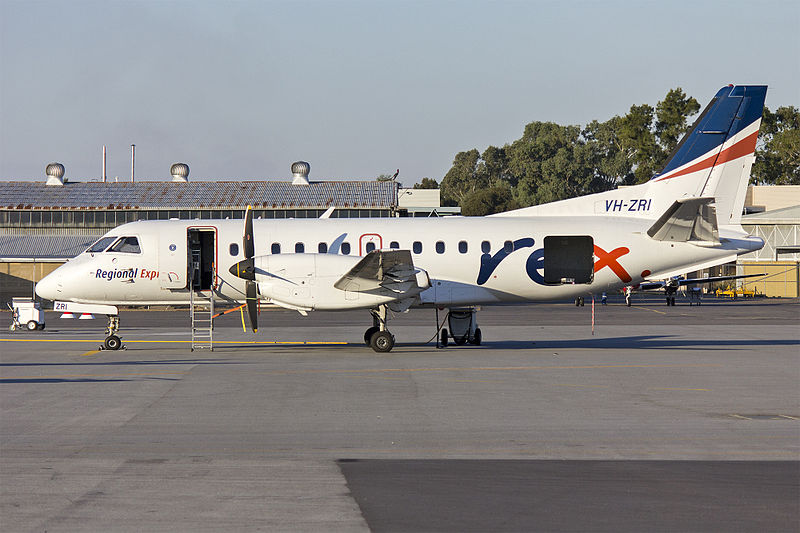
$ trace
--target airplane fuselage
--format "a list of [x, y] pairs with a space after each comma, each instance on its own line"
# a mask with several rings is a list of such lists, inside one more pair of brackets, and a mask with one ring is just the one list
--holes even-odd
[[[579, 216], [322, 219], [254, 220], [255, 255], [287, 259], [287, 254], [317, 254], [316, 259], [332, 265], [331, 256], [361, 257], [373, 249], [410, 249], [415, 266], [427, 272], [431, 286], [419, 294], [413, 305], [466, 305], [555, 300], [617, 289], [640, 282], [652, 274], [707, 262], [722, 261], [744, 250], [761, 247], [761, 241], [742, 234], [720, 234], [720, 245], [704, 246], [686, 242], [673, 243], [651, 239], [646, 233], [653, 219], [591, 215]], [[241, 220], [172, 220], [168, 221], [140, 221], [119, 226], [106, 235], [110, 237], [135, 237], [140, 247], [135, 253], [122, 251], [84, 252], [47, 277], [41, 291], [66, 302], [130, 305], [188, 304], [191, 284], [198, 290], [213, 291], [218, 299], [242, 302], [245, 282], [228, 271], [231, 266], [243, 259]], [[591, 279], [585, 282], [545, 280], [544, 244], [547, 237], [591, 237]], [[354, 296], [347, 306], [326, 304], [325, 297], [315, 302], [311, 286], [305, 309], [374, 307], [375, 303]], [[275, 277], [297, 286], [324, 282], [316, 277], [297, 281], [302, 274], [288, 270]], [[192, 262], [203, 261], [206, 269], [192, 281]], [[329, 273], [335, 278], [344, 273], [335, 270]], [[197, 277], [205, 275], [205, 285]]]

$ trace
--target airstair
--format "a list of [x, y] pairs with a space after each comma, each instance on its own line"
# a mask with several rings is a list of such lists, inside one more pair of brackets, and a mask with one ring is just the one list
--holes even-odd
[[198, 349], [207, 349], [213, 352], [213, 327], [214, 305], [214, 292], [213, 288], [207, 292], [207, 297], [203, 292], [199, 290], [199, 261], [193, 261], [193, 271], [190, 280], [190, 307], [191, 329], [191, 351]]
[[191, 350], [200, 349], [208, 349], [213, 351], [213, 330], [214, 300], [213, 291], [209, 291], [207, 296], [199, 292], [192, 290], [190, 294], [191, 340]]

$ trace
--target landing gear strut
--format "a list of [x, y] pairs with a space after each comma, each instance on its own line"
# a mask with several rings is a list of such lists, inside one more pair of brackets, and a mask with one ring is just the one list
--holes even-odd
[[391, 351], [395, 343], [395, 337], [386, 329], [387, 319], [387, 305], [382, 305], [374, 309], [370, 310], [373, 318], [373, 326], [367, 329], [364, 335], [365, 343], [371, 347], [375, 352], [384, 353]]
[[108, 315], [108, 323], [105, 331], [106, 337], [103, 344], [100, 348], [102, 350], [117, 350], [126, 348], [122, 343], [121, 339], [117, 334], [119, 330], [120, 321], [118, 315]]

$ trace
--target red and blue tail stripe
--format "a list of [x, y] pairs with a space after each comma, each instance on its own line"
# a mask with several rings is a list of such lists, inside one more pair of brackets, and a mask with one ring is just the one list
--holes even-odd
[[652, 181], [661, 181], [713, 168], [715, 166], [753, 153], [755, 149], [759, 126], [767, 91], [767, 85], [746, 85], [741, 86], [727, 86], [720, 89], [675, 150], [660, 173]]

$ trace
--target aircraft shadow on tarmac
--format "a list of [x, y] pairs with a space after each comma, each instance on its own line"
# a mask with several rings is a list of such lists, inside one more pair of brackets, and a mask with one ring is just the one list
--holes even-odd
[[728, 350], [734, 348], [741, 348], [771, 346], [783, 346], [800, 345], [800, 341], [796, 339], [688, 339], [667, 335], [643, 335], [637, 336], [552, 340], [484, 342], [486, 346], [497, 349], [624, 349], [645, 349], [650, 350], [684, 348], [703, 350]]
[[78, 378], [73, 379], [61, 378], [16, 378], [0, 379], [0, 384], [6, 385], [9, 384], [54, 384], [77, 383], [100, 383], [123, 382], [149, 380], [178, 381], [180, 378], [175, 378], [153, 377], [144, 376], [133, 379], [114, 378], [102, 379]]

